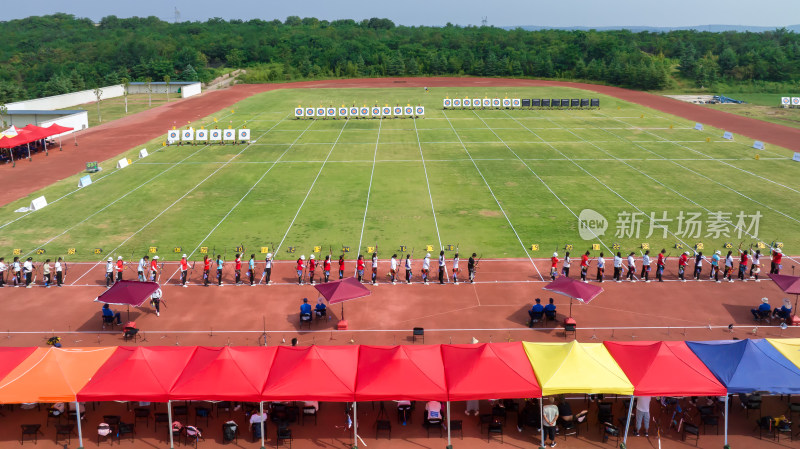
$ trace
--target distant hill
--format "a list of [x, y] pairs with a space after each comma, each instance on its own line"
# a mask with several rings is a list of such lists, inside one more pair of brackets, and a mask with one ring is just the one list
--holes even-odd
[[565, 30], [581, 30], [585, 31], [592, 30], [602, 31], [621, 30], [629, 30], [633, 32], [667, 32], [679, 30], [692, 30], [708, 32], [723, 32], [727, 31], [744, 32], [760, 32], [771, 31], [781, 28], [785, 28], [790, 31], [796, 32], [800, 32], [800, 24], [782, 27], [776, 26], [771, 27], [763, 26], [731, 25], [718, 25], [711, 24], [707, 25], [702, 25], [678, 27], [627, 26], [587, 27], [582, 26], [568, 27], [555, 27], [531, 25], [507, 27], [502, 28], [510, 30], [519, 28], [530, 31], [534, 31], [550, 29]]

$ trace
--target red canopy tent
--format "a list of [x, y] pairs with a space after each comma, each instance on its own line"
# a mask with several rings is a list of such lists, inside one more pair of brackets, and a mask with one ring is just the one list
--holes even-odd
[[491, 343], [460, 345], [442, 345], [441, 350], [450, 401], [456, 401], [476, 399], [496, 399], [541, 397], [542, 391], [538, 383], [530, 362], [520, 342]]
[[74, 130], [74, 128], [62, 126], [56, 123], [54, 123], [44, 129], [47, 129], [50, 133], [48, 137], [53, 135], [62, 134], [66, 132]]
[[633, 385], [635, 395], [652, 396], [724, 396], [727, 390], [686, 344], [681, 341], [649, 341], [615, 342], [605, 341], [604, 345]]
[[170, 390], [185, 368], [197, 347], [154, 346], [152, 347], [119, 347], [92, 377], [92, 378], [77, 395], [78, 401], [92, 401], [115, 400], [165, 402], [169, 399]]
[[270, 372], [263, 389], [263, 400], [289, 400], [354, 401], [359, 346], [318, 346], [314, 345], [305, 347], [279, 347]]
[[257, 402], [261, 400], [261, 393], [278, 347], [259, 347], [198, 347], [172, 388], [169, 395], [172, 400], [227, 400]]
[[601, 287], [582, 282], [565, 276], [561, 276], [544, 287], [545, 290], [552, 291], [570, 297], [570, 317], [571, 313], [572, 299], [576, 299], [585, 304], [587, 304], [603, 291]]
[[0, 381], [4, 378], [24, 360], [32, 354], [37, 349], [34, 347], [0, 347]]
[[423, 345], [417, 346], [405, 345], [385, 347], [362, 345], [359, 352], [356, 383], [356, 401], [404, 400], [447, 401], [447, 389], [441, 352], [438, 345]]

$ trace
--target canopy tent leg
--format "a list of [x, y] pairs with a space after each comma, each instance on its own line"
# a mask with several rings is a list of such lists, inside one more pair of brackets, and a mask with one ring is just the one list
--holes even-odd
[[263, 401], [260, 401], [259, 406], [260, 404], [260, 414], [259, 418], [260, 422], [261, 444], [261, 449], [265, 449], [265, 439], [264, 418], [264, 414]]
[[446, 404], [447, 422], [446, 426], [447, 434], [447, 449], [452, 449], [451, 439], [450, 420], [450, 401], [447, 401]]
[[[628, 432], [630, 427], [631, 415], [633, 407], [634, 399], [634, 395], [630, 395], [630, 401], [628, 410], [628, 414], [625, 427], [623, 439], [623, 445], [626, 445], [627, 441]], [[649, 425], [649, 422], [645, 424]]]
[[42, 139], [43, 146], [47, 157], [48, 156], [49, 156], [48, 148], [47, 147], [47, 143], [46, 139]]
[[8, 150], [11, 158], [12, 164], [12, 168], [16, 166], [16, 162], [14, 158], [14, 153], [13, 148], [9, 148]]
[[545, 448], [544, 429], [543, 408], [543, 396], [539, 398], [540, 400], [540, 429], [541, 442], [540, 447]]
[[171, 400], [168, 400], [167, 404], [168, 418], [168, 429], [170, 445], [170, 449], [174, 449], [173, 433], [172, 426]]
[[357, 448], [358, 444], [357, 422], [357, 403], [355, 400], [353, 403], [353, 421], [354, 437], [354, 441], [353, 448]]
[[724, 422], [724, 448], [728, 448], [728, 426], [729, 404], [729, 396], [726, 391], [725, 399]]
[[30, 143], [27, 144], [28, 157], [29, 161], [33, 161], [32, 160], [30, 149]]
[[83, 449], [82, 429], [81, 425], [80, 406], [78, 401], [76, 399], [75, 404], [76, 410], [75, 408], [77, 426], [78, 432], [79, 444], [78, 449]]

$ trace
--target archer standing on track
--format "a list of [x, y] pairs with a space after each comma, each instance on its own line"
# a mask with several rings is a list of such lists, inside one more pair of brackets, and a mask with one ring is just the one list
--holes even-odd
[[22, 283], [21, 272], [22, 267], [18, 257], [16, 255], [13, 260], [12, 268], [14, 281], [14, 286], [17, 287]]
[[445, 282], [445, 277], [446, 263], [443, 249], [440, 253], [438, 261], [439, 281], [440, 285], [443, 285]]
[[711, 269], [709, 279], [714, 279], [716, 283], [720, 283], [719, 276], [719, 267], [721, 251], [717, 250], [712, 257], [711, 262]]
[[635, 253], [631, 252], [627, 258], [628, 270], [627, 276], [630, 282], [636, 282], [635, 274], [636, 270], [635, 261]]
[[43, 269], [43, 276], [44, 286], [49, 289], [51, 282], [51, 270], [50, 259], [46, 259], [46, 260], [42, 267]]
[[562, 267], [562, 273], [565, 277], [569, 277], [570, 266], [571, 264], [570, 252], [566, 251], [563, 262]]
[[701, 252], [696, 253], [695, 261], [695, 265], [694, 269], [693, 278], [698, 281], [701, 281], [702, 265], [704, 257]]
[[659, 282], [663, 282], [663, 273], [665, 268], [666, 258], [666, 250], [662, 248], [658, 256], [657, 261], [657, 278]]
[[688, 258], [690, 254], [688, 251], [682, 254], [679, 258], [678, 263], [678, 271], [679, 279], [683, 282], [685, 282], [685, 270], [688, 265]]
[[271, 281], [271, 274], [273, 262], [272, 253], [268, 253], [265, 259], [265, 283], [266, 285], [270, 285]]
[[248, 263], [248, 272], [249, 276], [250, 286], [255, 286], [254, 280], [255, 274], [255, 254], [251, 254], [251, 257]]
[[28, 257], [26, 261], [24, 262], [23, 267], [23, 273], [25, 277], [25, 284], [26, 288], [31, 288], [32, 286], [33, 267], [32, 258]]
[[303, 274], [305, 262], [305, 256], [301, 254], [300, 258], [297, 259], [296, 264], [296, 270], [298, 278], [298, 285], [302, 285], [303, 283]]
[[586, 278], [589, 266], [589, 258], [590, 252], [587, 250], [583, 256], [582, 255], [580, 264], [581, 270], [581, 281], [585, 283], [587, 282]]
[[[363, 281], [363, 277], [365, 270], [365, 262], [363, 256], [364, 255], [359, 255], [357, 261], [357, 271], [358, 281], [361, 282]], [[340, 261], [340, 266], [342, 266], [341, 262]]]
[[551, 258], [551, 263], [550, 274], [551, 280], [555, 280], [557, 276], [557, 266], [559, 262], [558, 256], [558, 252], [554, 252]]
[[470, 283], [474, 283], [475, 274], [476, 268], [476, 262], [475, 258], [478, 254], [474, 253], [473, 252], [468, 261], [468, 274], [470, 282]]
[[146, 275], [145, 273], [149, 265], [149, 256], [145, 255], [140, 260], [138, 264], [137, 271], [138, 279], [141, 283], [146, 281]]
[[738, 278], [744, 282], [748, 282], [745, 276], [748, 264], [748, 259], [749, 259], [747, 250], [739, 250], [741, 258], [740, 259], [740, 263], [738, 273]]
[[208, 286], [209, 282], [209, 274], [211, 266], [211, 261], [208, 256], [207, 253], [204, 257], [203, 262], [203, 274], [204, 286]]
[[782, 252], [781, 248], [776, 248], [773, 250], [771, 250], [771, 267], [770, 274], [779, 274], [781, 268]]
[[378, 259], [377, 252], [373, 252], [372, 259], [372, 281], [373, 285], [377, 285], [378, 262]]
[[727, 278], [728, 282], [733, 282], [732, 277], [733, 262], [732, 251], [728, 251], [725, 262], [725, 269], [724, 273], [723, 278]]
[[234, 267], [235, 273], [235, 285], [239, 285], [241, 282], [241, 256], [238, 252], [235, 255]]
[[122, 256], [118, 256], [117, 262], [116, 265], [116, 272], [117, 272], [116, 276], [116, 281], [120, 281], [123, 280], [124, 262]]
[[151, 296], [151, 303], [155, 309], [157, 318], [159, 315], [160, 317], [160, 304], [162, 295], [162, 291], [159, 287]]
[[189, 267], [188, 264], [187, 255], [183, 254], [180, 262], [181, 278], [181, 283], [182, 287], [187, 287], [186, 283], [188, 275], [188, 271]]
[[330, 273], [331, 269], [331, 254], [327, 255], [326, 256], [324, 260], [323, 265], [324, 282], [327, 283], [329, 282]]
[[605, 265], [604, 254], [605, 253], [601, 252], [598, 257], [597, 260], [597, 281], [601, 283], [603, 282], [604, 274], [604, 269]]
[[618, 251], [613, 259], [613, 263], [614, 273], [613, 278], [615, 282], [621, 282], [622, 260], [621, 256], [621, 252]]
[[342, 253], [339, 258], [338, 264], [339, 272], [339, 280], [343, 279], [344, 275], [345, 267], [344, 255]]
[[223, 280], [222, 282], [224, 263], [223, 256], [220, 254], [218, 254], [216, 263], [217, 267], [217, 272], [218, 286], [222, 286], [223, 284]]
[[0, 257], [0, 288], [3, 288], [5, 285], [5, 274], [8, 268], [4, 261], [5, 261], [4, 257]]
[[407, 254], [404, 265], [405, 271], [405, 276], [406, 282], [407, 284], [411, 284], [412, 269], [412, 262], [410, 254]]
[[312, 285], [316, 284], [315, 283], [315, 271], [317, 263], [314, 254], [311, 254], [308, 263], [309, 283]]
[[151, 261], [150, 266], [150, 278], [152, 282], [158, 282], [159, 276], [159, 268], [158, 264], [159, 256], [155, 255]]
[[113, 283], [114, 269], [114, 265], [112, 257], [108, 257], [106, 265], [106, 288], [109, 288], [112, 283]]
[[642, 257], [642, 270], [640, 276], [640, 278], [644, 279], [645, 283], [650, 283], [649, 277], [649, 273], [651, 269], [651, 264], [650, 251], [646, 250]]
[[458, 253], [455, 253], [453, 261], [453, 274], [452, 274], [454, 286], [458, 284], [458, 273], [460, 269], [459, 266], [459, 261], [460, 261]]
[[390, 277], [392, 285], [395, 285], [398, 266], [397, 258], [397, 254], [393, 254], [390, 261]]
[[430, 267], [430, 257], [432, 256], [428, 252], [423, 260], [422, 271], [422, 277], [424, 284], [424, 285], [428, 285], [428, 278]]
[[752, 262], [750, 272], [750, 277], [755, 279], [755, 282], [760, 282], [759, 275], [761, 271], [761, 264], [760, 259], [761, 255], [760, 250], [756, 250], [756, 251], [752, 258]]

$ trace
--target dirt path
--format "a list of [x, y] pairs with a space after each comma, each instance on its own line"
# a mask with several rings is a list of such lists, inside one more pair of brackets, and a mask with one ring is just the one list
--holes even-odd
[[657, 95], [615, 87], [572, 82], [515, 79], [438, 77], [434, 78], [392, 78], [346, 79], [258, 85], [236, 85], [229, 89], [209, 91], [199, 96], [168, 104], [89, 129], [78, 136], [79, 147], [67, 146], [63, 152], [52, 151], [49, 156], [37, 155], [32, 162], [20, 161], [14, 169], [8, 163], [0, 167], [0, 174], [6, 187], [0, 194], [0, 207], [64, 178], [83, 171], [86, 162], [110, 159], [136, 146], [156, 138], [165, 132], [165, 124], [172, 122], [181, 123], [202, 118], [255, 94], [278, 89], [305, 88], [376, 88], [399, 87], [569, 87], [590, 90], [735, 133], [800, 152], [800, 130], [706, 108]]

